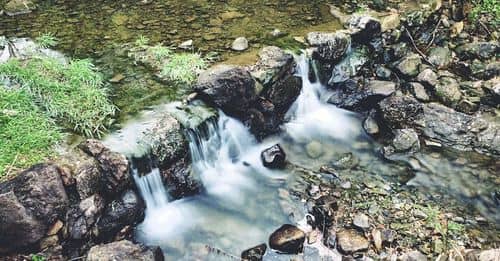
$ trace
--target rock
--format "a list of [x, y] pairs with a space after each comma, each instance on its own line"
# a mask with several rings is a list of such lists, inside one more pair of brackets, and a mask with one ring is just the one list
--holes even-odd
[[245, 15], [239, 12], [235, 11], [228, 11], [221, 14], [220, 17], [223, 21], [232, 20], [237, 18], [241, 18], [245, 17]]
[[357, 74], [364, 64], [368, 62], [368, 52], [366, 48], [362, 47], [358, 47], [353, 49], [348, 55], [337, 64], [333, 67], [332, 75], [328, 83], [330, 85], [347, 81], [351, 77], [357, 75]]
[[426, 261], [428, 260], [426, 256], [420, 252], [415, 250], [404, 254], [398, 258], [398, 260], [405, 261]]
[[267, 248], [266, 244], [262, 244], [257, 246], [256, 246], [242, 252], [241, 257], [243, 260], [250, 261], [262, 261]]
[[8, 2], [7, 2], [5, 6], [4, 7], [4, 12], [9, 16], [13, 16], [30, 13], [34, 10], [36, 9], [36, 8], [35, 4], [31, 1], [27, 0], [12, 0]]
[[395, 151], [396, 152], [417, 151], [420, 149], [420, 145], [418, 135], [413, 129], [398, 129], [400, 130], [396, 130], [395, 136], [392, 142], [392, 146], [394, 147]]
[[414, 53], [411, 53], [411, 54], [403, 58], [396, 63], [396, 69], [404, 76], [410, 78], [418, 75], [419, 71], [419, 68], [422, 62], [422, 61], [419, 55]]
[[261, 154], [261, 159], [265, 167], [274, 169], [279, 168], [284, 168], [286, 164], [286, 155], [285, 153], [279, 144], [276, 144], [269, 148], [264, 150]]
[[430, 87], [434, 87], [438, 82], [438, 75], [431, 69], [426, 69], [424, 70], [418, 74], [417, 79], [420, 82]]
[[353, 230], [343, 230], [339, 232], [337, 232], [337, 242], [340, 249], [342, 251], [347, 254], [360, 251], [364, 251], [368, 249], [369, 245], [368, 241], [364, 236], [360, 235], [357, 231]]
[[380, 20], [381, 26], [381, 31], [384, 32], [398, 28], [400, 24], [400, 15], [397, 13], [391, 13], [381, 18], [381, 22]]
[[381, 250], [382, 248], [382, 234], [380, 230], [376, 229], [374, 229], [371, 234], [372, 234], [372, 239], [373, 237], [374, 244], [377, 250]]
[[247, 115], [249, 110], [257, 98], [255, 82], [251, 75], [246, 69], [225, 65], [218, 65], [202, 73], [198, 79], [198, 83], [195, 85], [195, 89], [206, 102], [213, 104], [221, 109], [230, 116], [238, 116]]
[[89, 261], [112, 261], [116, 260], [131, 261], [163, 261], [164, 257], [161, 249], [157, 248], [148, 248], [141, 245], [133, 244], [132, 242], [125, 240], [120, 241], [107, 244], [95, 246], [91, 248], [87, 255], [86, 260]]
[[372, 135], [377, 135], [380, 131], [379, 127], [376, 121], [373, 117], [369, 116], [364, 120], [363, 125], [363, 127], [367, 134]]
[[60, 170], [57, 166], [48, 164], [41, 164], [33, 166], [29, 169], [24, 171], [13, 179], [0, 184], [0, 220], [0, 246], [1, 244], [0, 252], [7, 251], [36, 249], [36, 243], [44, 237], [46, 233], [57, 221], [62, 219], [69, 203], [67, 195], [60, 177]]
[[381, 65], [377, 65], [379, 66], [376, 66], [376, 72], [375, 72], [378, 78], [386, 80], [389, 80], [392, 74], [392, 71], [389, 69]]
[[452, 57], [452, 52], [446, 47], [434, 47], [429, 50], [428, 59], [431, 63], [439, 68], [446, 68], [451, 63]]
[[486, 60], [490, 58], [499, 53], [500, 46], [497, 41], [492, 41], [490, 42], [479, 42], [467, 43], [457, 47], [455, 50], [458, 56], [462, 60], [472, 59], [476, 58], [482, 60]]
[[87, 198], [97, 193], [102, 192], [104, 187], [102, 182], [103, 176], [100, 169], [99, 165], [95, 159], [91, 158], [92, 159], [86, 160], [77, 166], [75, 171], [76, 187], [78, 193], [81, 199]]
[[462, 97], [462, 95], [458, 81], [454, 78], [450, 77], [440, 77], [438, 84], [435, 85], [435, 93], [439, 100], [443, 102], [446, 106], [455, 107], [458, 103]]
[[126, 78], [123, 74], [116, 74], [116, 75], [112, 77], [109, 81], [109, 82], [114, 83], [119, 83]]
[[353, 221], [353, 225], [361, 229], [369, 229], [370, 227], [369, 217], [367, 215], [360, 213], [356, 215], [355, 214]]
[[285, 224], [271, 234], [269, 241], [269, 246], [273, 249], [285, 254], [297, 254], [303, 252], [303, 245], [305, 241], [305, 233], [301, 230], [295, 226], [287, 224]]
[[249, 45], [248, 40], [244, 37], [237, 37], [233, 42], [231, 46], [231, 49], [235, 51], [243, 51], [247, 49], [248, 49]]
[[392, 95], [396, 90], [396, 83], [389, 81], [370, 80], [367, 84], [366, 83], [365, 89], [367, 93], [367, 98], [370, 99], [375, 99], [378, 101], [377, 102], [388, 96]]
[[181, 49], [189, 50], [193, 48], [193, 40], [189, 40], [182, 42], [179, 46], [180, 50]]
[[315, 159], [320, 157], [324, 152], [322, 146], [322, 144], [318, 141], [314, 140], [310, 142], [305, 147], [307, 155], [311, 158]]
[[485, 62], [483, 63], [476, 59], [477, 60], [474, 60], [470, 67], [471, 72], [473, 77], [480, 79], [487, 80], [488, 80], [497, 76], [500, 75], [500, 61]]
[[368, 15], [363, 14], [359, 15], [354, 13], [347, 22], [348, 29], [352, 32], [351, 35], [353, 41], [360, 43], [365, 44], [369, 42], [374, 38], [380, 35], [382, 30], [380, 22], [376, 19]]
[[467, 252], [465, 256], [465, 260], [484, 261], [494, 261], [498, 260], [498, 257], [500, 257], [500, 248], [496, 248], [498, 249], [480, 250], [474, 250]]
[[115, 235], [123, 228], [128, 225], [133, 225], [143, 220], [144, 216], [145, 205], [140, 197], [132, 190], [128, 190], [122, 194], [120, 198], [112, 201], [106, 208], [102, 216], [97, 223], [97, 236], [104, 241], [112, 240]]
[[188, 158], [183, 158], [176, 162], [167, 169], [161, 169], [161, 173], [164, 179], [167, 188], [167, 192], [175, 199], [179, 199], [184, 197], [196, 195], [200, 192], [202, 188], [202, 184], [197, 177], [194, 176], [194, 174], [188, 166]]
[[342, 32], [330, 33], [311, 32], [307, 34], [306, 39], [309, 45], [314, 47], [313, 58], [325, 62], [334, 62], [338, 60], [345, 55], [350, 46], [351, 39], [348, 35]]
[[426, 102], [430, 100], [430, 98], [426, 91], [425, 87], [421, 84], [416, 82], [411, 82], [409, 83], [408, 84], [408, 88], [415, 97], [416, 98], [420, 101]]
[[411, 127], [418, 119], [420, 119], [423, 113], [423, 106], [415, 99], [409, 96], [391, 96], [383, 100], [379, 103], [378, 112], [383, 121], [389, 128], [396, 129], [402, 129], [407, 127]]
[[359, 164], [359, 158], [354, 155], [355, 154], [348, 152], [350, 153], [345, 153], [341, 155], [340, 156], [340, 157], [332, 162], [330, 165], [336, 169], [346, 170], [347, 169], [352, 169], [358, 166]]
[[80, 144], [78, 147], [90, 156], [94, 157], [99, 164], [102, 171], [103, 185], [106, 193], [110, 195], [115, 195], [119, 194], [131, 185], [131, 180], [129, 172], [129, 163], [126, 157], [119, 153], [113, 152], [104, 146], [99, 140], [89, 139]]
[[78, 206], [70, 209], [67, 213], [66, 219], [67, 221], [67, 230], [70, 240], [74, 240], [79, 241], [90, 237], [90, 233], [94, 225], [100, 217], [105, 207], [105, 200], [97, 194], [86, 199], [82, 200]]

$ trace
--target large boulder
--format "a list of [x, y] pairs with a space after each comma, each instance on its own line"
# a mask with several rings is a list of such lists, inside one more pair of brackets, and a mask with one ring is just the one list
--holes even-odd
[[318, 60], [321, 62], [326, 62], [330, 63], [335, 62], [341, 59], [346, 53], [349, 49], [351, 44], [351, 39], [349, 35], [343, 32], [339, 31], [339, 32], [332, 33], [312, 32], [308, 33], [306, 39], [309, 45], [313, 47], [313, 58]]
[[337, 64], [333, 68], [332, 72], [331, 77], [328, 82], [329, 85], [333, 85], [338, 83], [342, 83], [354, 76], [357, 75], [361, 68], [367, 63], [369, 59], [368, 55], [368, 51], [366, 47], [357, 47], [352, 50]]
[[356, 82], [352, 79], [336, 85], [331, 96], [328, 101], [330, 103], [342, 108], [357, 111], [363, 111], [372, 109], [383, 99], [393, 94], [396, 90], [396, 84], [390, 81], [369, 80], [364, 84]]
[[273, 249], [286, 254], [297, 254], [303, 252], [303, 245], [305, 241], [305, 233], [300, 229], [293, 225], [285, 224], [275, 231], [271, 235], [269, 239], [269, 246]]
[[163, 261], [164, 257], [162, 251], [157, 247], [153, 248], [149, 248], [141, 245], [138, 245], [126, 240], [95, 246], [91, 248], [86, 257], [86, 261], [113, 261], [117, 260], [124, 261]]
[[48, 164], [40, 164], [34, 166], [20, 174], [12, 180], [0, 184], [0, 220], [0, 252], [6, 252], [16, 250], [26, 250], [39, 248], [36, 244], [45, 234], [50, 226], [58, 220], [63, 218], [69, 203], [67, 195], [61, 179], [61, 171], [57, 166]]
[[347, 22], [347, 28], [351, 31], [351, 35], [352, 39], [356, 42], [365, 44], [369, 42], [376, 37], [380, 36], [382, 29], [380, 21], [375, 18], [365, 14], [356, 14], [351, 16]]
[[131, 185], [131, 180], [129, 170], [129, 163], [126, 157], [120, 153], [114, 152], [104, 146], [99, 140], [90, 139], [81, 143], [78, 147], [90, 156], [94, 157], [98, 162], [102, 172], [102, 181], [105, 193], [112, 196], [120, 194]]
[[383, 100], [379, 103], [378, 110], [379, 116], [382, 120], [382, 123], [392, 129], [401, 129], [413, 126], [416, 120], [420, 119], [423, 113], [423, 107], [414, 97], [408, 96], [393, 95]]

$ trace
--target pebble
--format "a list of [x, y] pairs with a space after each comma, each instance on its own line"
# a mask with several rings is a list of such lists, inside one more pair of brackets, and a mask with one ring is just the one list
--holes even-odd
[[193, 40], [188, 40], [184, 42], [179, 45], [179, 48], [184, 49], [192, 49], [193, 47]]
[[353, 220], [353, 225], [359, 228], [363, 229], [367, 229], [370, 227], [369, 218], [367, 215], [360, 213], [355, 216]]
[[238, 37], [237, 40], [236, 38], [232, 44], [231, 49], [235, 51], [243, 51], [249, 48], [248, 40], [244, 37]]

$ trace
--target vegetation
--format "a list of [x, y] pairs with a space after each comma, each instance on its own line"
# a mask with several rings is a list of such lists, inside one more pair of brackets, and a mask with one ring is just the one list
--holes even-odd
[[62, 126], [89, 137], [100, 136], [112, 122], [111, 117], [115, 114], [116, 108], [109, 102], [107, 90], [103, 86], [102, 76], [97, 72], [93, 64], [86, 60], [74, 60], [66, 64], [52, 58], [35, 58], [25, 63], [15, 60], [0, 65], [0, 76], [6, 77], [19, 83], [45, 113], [49, 117], [55, 120]]
[[473, 8], [470, 13], [470, 17], [474, 20], [478, 20], [480, 16], [484, 14], [489, 15], [493, 17], [491, 23], [495, 25], [500, 25], [500, 0], [474, 0], [472, 1], [473, 5]]
[[62, 135], [55, 123], [34, 104], [30, 95], [24, 90], [9, 90], [0, 85], [0, 177], [7, 175], [16, 168], [20, 168], [27, 167], [42, 160], [51, 154], [51, 147], [61, 139]]
[[206, 61], [202, 58], [200, 54], [196, 53], [182, 53], [180, 54], [173, 54], [163, 66], [161, 72], [161, 76], [165, 77], [173, 81], [183, 83], [192, 84], [196, 79], [198, 74], [207, 67]]
[[135, 44], [136, 46], [141, 47], [148, 45], [150, 41], [151, 40], [143, 35], [141, 35], [136, 39]]
[[49, 33], [44, 33], [39, 35], [35, 40], [36, 43], [43, 48], [48, 48], [53, 47], [57, 45], [59, 41], [58, 40], [53, 33], [47, 32]]

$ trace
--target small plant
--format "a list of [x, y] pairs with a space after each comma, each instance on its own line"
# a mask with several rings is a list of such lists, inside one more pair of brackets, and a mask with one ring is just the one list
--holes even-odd
[[43, 48], [49, 48], [54, 47], [58, 44], [58, 40], [53, 33], [48, 32], [46, 33], [40, 34], [35, 40], [37, 44]]
[[172, 55], [168, 61], [164, 64], [160, 74], [164, 77], [176, 82], [182, 83], [191, 84], [195, 81], [198, 74], [207, 67], [206, 61], [202, 58], [200, 54], [196, 53], [181, 53]]
[[163, 60], [172, 56], [173, 52], [171, 49], [160, 44], [157, 44], [149, 49], [153, 57], [159, 62], [163, 61]]
[[46, 261], [46, 258], [43, 256], [35, 254], [34, 254], [32, 255], [31, 256], [31, 261]]
[[461, 224], [457, 223], [453, 221], [449, 221], [447, 225], [448, 234], [449, 233], [453, 235], [460, 235], [464, 234], [465, 230], [465, 226]]
[[143, 35], [139, 35], [139, 36], [135, 41], [135, 45], [138, 47], [143, 47], [149, 44], [150, 41], [151, 40]]
[[500, 23], [500, 1], [498, 0], [474, 0], [472, 1], [473, 7], [470, 13], [470, 18], [473, 20], [478, 20], [481, 15], [484, 14], [488, 14], [492, 16], [493, 18], [491, 22], [495, 25], [499, 25]]

